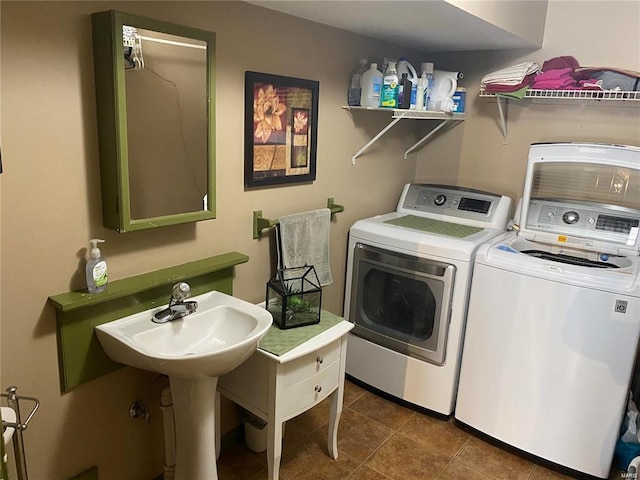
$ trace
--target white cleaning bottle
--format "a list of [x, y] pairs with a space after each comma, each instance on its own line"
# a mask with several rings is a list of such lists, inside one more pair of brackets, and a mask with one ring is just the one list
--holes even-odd
[[412, 95], [412, 101], [414, 102], [410, 107], [411, 109], [421, 111], [426, 109], [424, 102], [425, 96], [425, 92], [427, 88], [428, 83], [426, 73], [423, 72], [419, 80], [418, 80], [416, 89], [415, 96]]
[[430, 106], [431, 101], [434, 93], [434, 64], [430, 62], [426, 62], [421, 65], [422, 68], [424, 68], [423, 73], [425, 73], [427, 81], [425, 85], [424, 96], [424, 110], [433, 110]]
[[102, 258], [100, 249], [97, 246], [98, 243], [104, 243], [104, 240], [98, 239], [93, 239], [89, 241], [92, 243], [91, 256], [86, 265], [86, 274], [87, 288], [90, 293], [100, 293], [106, 289], [108, 280], [106, 261]]
[[351, 80], [348, 91], [348, 106], [360, 106], [361, 99], [362, 81], [362, 76], [368, 69], [367, 65], [369, 60], [362, 58], [359, 62], [359, 66], [351, 76]]
[[361, 107], [376, 108], [380, 107], [381, 95], [382, 89], [383, 75], [377, 68], [377, 63], [372, 63], [369, 70], [363, 73], [361, 83], [362, 87], [361, 98]]

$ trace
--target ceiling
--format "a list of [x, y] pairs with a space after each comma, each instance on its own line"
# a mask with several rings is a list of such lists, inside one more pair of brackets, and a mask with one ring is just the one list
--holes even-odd
[[[377, 39], [400, 45], [430, 52], [530, 48], [538, 48], [541, 44], [513, 33], [444, 0], [388, 0], [384, 1], [368, 0], [253, 0], [248, 3]], [[471, 6], [470, 10], [479, 10], [472, 2], [466, 2]], [[498, 18], [502, 12], [492, 12]]]

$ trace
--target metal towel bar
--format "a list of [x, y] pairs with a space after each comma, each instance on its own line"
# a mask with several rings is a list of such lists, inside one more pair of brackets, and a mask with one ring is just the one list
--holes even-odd
[[[27, 480], [28, 478], [25, 452], [23, 438], [23, 431], [27, 429], [28, 424], [38, 409], [40, 404], [39, 400], [33, 397], [21, 396], [17, 396], [17, 387], [12, 386], [7, 389], [7, 393], [0, 394], [0, 397], [5, 397], [7, 400], [7, 405], [15, 411], [16, 415], [16, 422], [8, 422], [2, 421], [3, 430], [7, 427], [11, 427], [15, 429], [13, 436], [13, 442], [17, 476], [18, 480]], [[34, 406], [24, 422], [22, 420], [20, 409], [20, 400], [27, 400], [33, 402]]]
[[[261, 209], [253, 212], [253, 239], [261, 238], [261, 234], [263, 229], [271, 228], [279, 224], [278, 220], [273, 220], [263, 217]], [[334, 198], [332, 197], [327, 199], [327, 206], [330, 210], [332, 215], [339, 213], [344, 211], [344, 206], [340, 205], [334, 203]]]

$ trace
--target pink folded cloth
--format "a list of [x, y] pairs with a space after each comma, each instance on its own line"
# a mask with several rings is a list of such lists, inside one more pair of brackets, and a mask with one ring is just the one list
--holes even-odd
[[573, 80], [568, 80], [561, 83], [556, 81], [557, 82], [545, 82], [537, 83], [532, 86], [532, 89], [539, 90], [565, 90], [578, 89], [581, 87]]
[[535, 77], [532, 86], [533, 89], [545, 89], [549, 90], [579, 88], [578, 84], [572, 75], [573, 70], [570, 66], [565, 68], [547, 70]]
[[565, 77], [569, 75], [574, 70], [568, 66], [567, 68], [554, 69], [546, 70], [537, 76], [534, 82], [541, 81], [545, 81], [557, 79]]
[[484, 88], [487, 93], [503, 93], [514, 92], [519, 90], [527, 86], [531, 86], [537, 74], [533, 73], [528, 75], [524, 77], [523, 81], [515, 85], [501, 84], [500, 83], [486, 84]]
[[569, 68], [573, 70], [579, 67], [578, 61], [574, 57], [570, 56], [558, 56], [545, 61], [542, 67], [542, 72], [546, 72], [548, 70], [555, 70], [560, 69]]

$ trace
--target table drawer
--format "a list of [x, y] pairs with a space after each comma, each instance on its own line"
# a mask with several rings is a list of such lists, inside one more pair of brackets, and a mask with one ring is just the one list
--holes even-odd
[[315, 351], [290, 362], [284, 364], [284, 387], [286, 388], [310, 377], [322, 371], [339, 359], [340, 355], [341, 341], [339, 339], [322, 348]]
[[283, 403], [282, 408], [282, 415], [286, 419], [301, 413], [328, 396], [339, 384], [340, 380], [340, 361], [338, 360], [325, 367], [319, 372], [307, 379], [284, 389], [280, 401]]

